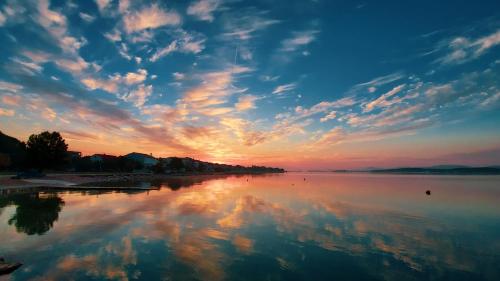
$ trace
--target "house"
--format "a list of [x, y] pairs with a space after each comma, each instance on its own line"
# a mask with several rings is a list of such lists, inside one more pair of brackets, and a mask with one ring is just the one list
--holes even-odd
[[71, 161], [81, 158], [82, 156], [81, 152], [75, 151], [67, 151], [67, 156]]
[[144, 165], [144, 167], [149, 167], [153, 166], [158, 163], [158, 159], [157, 159], [151, 155], [141, 153], [133, 152], [124, 156], [125, 158], [137, 161]]
[[102, 154], [95, 154], [91, 156], [90, 157], [90, 161], [93, 162], [103, 162], [105, 160], [109, 160], [116, 159], [117, 157], [112, 155]]

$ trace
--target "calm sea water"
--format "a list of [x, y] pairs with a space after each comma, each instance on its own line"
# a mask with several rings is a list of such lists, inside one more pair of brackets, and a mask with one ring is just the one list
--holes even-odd
[[[180, 178], [152, 184], [160, 189], [147, 192], [26, 192], [0, 195], [0, 256], [25, 264], [12, 275], [0, 277], [7, 280], [241, 280], [500, 280], [500, 176], [434, 176], [288, 173], [281, 175]], [[431, 195], [426, 195], [425, 190], [431, 190]]]

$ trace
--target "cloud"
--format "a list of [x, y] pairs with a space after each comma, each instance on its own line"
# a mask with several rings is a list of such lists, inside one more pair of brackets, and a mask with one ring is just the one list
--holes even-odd
[[107, 79], [103, 79], [90, 77], [85, 77], [81, 79], [82, 84], [84, 84], [87, 88], [91, 90], [100, 89], [104, 90], [110, 93], [118, 94], [120, 87], [131, 86], [144, 82], [147, 78], [148, 73], [146, 69], [140, 69], [136, 72], [129, 72], [123, 76], [117, 73], [110, 75]]
[[167, 46], [161, 49], [157, 50], [150, 59], [150, 61], [154, 62], [161, 58], [162, 57], [167, 55], [177, 50], [177, 41], [174, 40]]
[[54, 121], [57, 117], [57, 113], [51, 108], [47, 106], [47, 107], [44, 108], [41, 114], [42, 117], [49, 121]]
[[183, 80], [185, 78], [185, 74], [177, 72], [175, 72], [172, 74], [175, 80]]
[[14, 95], [10, 94], [6, 94], [2, 96], [2, 103], [6, 105], [15, 106], [21, 105], [20, 104], [22, 100], [21, 96]]
[[324, 117], [323, 116], [320, 120], [320, 122], [325, 122], [329, 120], [335, 119], [337, 115], [337, 112], [336, 111], [332, 111]]
[[362, 92], [367, 91], [371, 93], [375, 92], [378, 89], [376, 88], [393, 82], [400, 80], [404, 77], [403, 73], [399, 72], [395, 72], [397, 73], [394, 73], [383, 76], [378, 77], [371, 80], [370, 81], [357, 84], [354, 86], [348, 91], [351, 93], [356, 93], [362, 91]]
[[286, 39], [282, 41], [282, 46], [281, 50], [288, 52], [292, 52], [298, 50], [298, 49], [308, 45], [316, 39], [316, 34], [320, 32], [317, 30], [305, 30], [307, 31], [294, 32], [292, 38]]
[[253, 250], [253, 244], [254, 244], [253, 240], [247, 238], [239, 235], [236, 235], [232, 241], [232, 244], [240, 251], [246, 254], [250, 254]]
[[104, 35], [106, 38], [112, 42], [117, 42], [122, 40], [120, 31], [116, 29], [115, 29], [111, 32], [104, 33]]
[[154, 4], [151, 6], [143, 9], [139, 11], [129, 13], [124, 16], [124, 27], [127, 33], [131, 33], [144, 30], [145, 29], [154, 29], [163, 26], [175, 26], [180, 24], [181, 20], [181, 16], [177, 12], [173, 11], [166, 11], [161, 9], [158, 5]]
[[280, 85], [275, 88], [272, 93], [273, 94], [275, 94], [280, 95], [285, 93], [286, 92], [291, 91], [295, 89], [297, 85], [296, 83], [290, 83], [288, 84]]
[[79, 57], [75, 60], [74, 60], [67, 58], [56, 58], [54, 62], [61, 69], [66, 71], [70, 73], [80, 74], [83, 71], [89, 67], [89, 65], [85, 60], [80, 57]]
[[132, 55], [129, 54], [129, 50], [127, 46], [123, 41], [118, 47], [119, 53], [122, 57], [130, 61], [131, 59], [132, 61]]
[[50, 34], [60, 48], [67, 53], [76, 56], [79, 49], [82, 46], [86, 43], [86, 39], [78, 39], [69, 35], [67, 28], [67, 20], [65, 16], [58, 12], [49, 9], [49, 2], [46, 0], [39, 0], [38, 3], [38, 16], [36, 19], [41, 26]]
[[95, 20], [95, 17], [83, 12], [80, 12], [79, 15], [81, 19], [88, 23], [89, 23]]
[[0, 13], [0, 27], [4, 25], [7, 19], [7, 18], [2, 12], [1, 10]]
[[[435, 123], [431, 120], [426, 118], [415, 119], [411, 120], [411, 118], [397, 118], [400, 120], [391, 124], [379, 124], [381, 127], [368, 127], [357, 130], [349, 131], [341, 127], [334, 128], [320, 136], [320, 138], [309, 146], [313, 149], [321, 149], [327, 146], [348, 142], [366, 142], [375, 141], [383, 139], [403, 136], [415, 134], [418, 130], [429, 127]], [[408, 115], [412, 114], [409, 112], [407, 113], [403, 113], [402, 116]]]
[[[51, 45], [52, 43], [63, 52], [55, 55], [55, 53], [45, 54], [44, 61], [36, 61], [35, 56], [35, 52], [32, 52], [32, 56], [27, 55], [37, 64], [50, 60], [54, 62], [59, 69], [66, 71], [74, 75], [78, 75], [90, 65], [78, 54], [80, 48], [88, 43], [84, 37], [78, 38], [73, 37], [68, 31], [67, 24], [67, 20], [65, 16], [59, 12], [49, 9], [49, 2], [46, 0], [41, 0], [37, 2], [37, 8], [38, 14], [32, 18], [40, 25], [40, 26], [46, 30], [49, 36]], [[29, 53], [30, 51], [23, 51], [23, 55]], [[37, 54], [43, 54], [39, 50]]]
[[5, 109], [0, 107], [0, 116], [11, 117], [15, 115], [15, 111], [11, 109]]
[[210, 137], [214, 134], [214, 130], [212, 128], [208, 127], [205, 127], [186, 126], [182, 128], [183, 134], [186, 137], [190, 139], [194, 139], [204, 137]]
[[250, 95], [246, 95], [239, 98], [237, 104], [236, 102], [235, 107], [239, 112], [244, 111], [255, 108], [255, 102], [258, 98], [256, 96]]
[[345, 136], [344, 130], [343, 129], [339, 127], [335, 127], [322, 135], [320, 139], [314, 144], [316, 145], [335, 144], [343, 140]]
[[175, 34], [178, 38], [163, 48], [159, 49], [151, 56], [150, 61], [154, 62], [165, 56], [169, 55], [170, 53], [177, 52], [197, 54], [201, 52], [204, 48], [205, 39], [199, 36], [195, 37], [195, 36], [184, 31], [179, 31]]
[[243, 9], [236, 11], [238, 12], [233, 13], [231, 17], [225, 19], [224, 26], [225, 32], [222, 36], [229, 40], [237, 39], [245, 41], [250, 39], [254, 37], [257, 32], [263, 30], [272, 25], [276, 24], [280, 22], [279, 20], [271, 19], [267, 18], [267, 12], [263, 11], [257, 11], [253, 9]]
[[117, 81], [109, 80], [105, 80], [90, 78], [85, 78], [80, 81], [90, 90], [100, 89], [104, 90], [110, 93], [116, 93], [118, 89], [118, 86]]
[[500, 99], [500, 91], [486, 98], [480, 105], [483, 107], [489, 107], [499, 103]]
[[395, 87], [391, 90], [365, 105], [364, 112], [369, 112], [373, 110], [374, 108], [379, 107], [383, 107], [387, 106], [391, 104], [387, 99], [395, 95], [401, 91], [406, 85], [402, 84]]
[[320, 113], [326, 112], [334, 108], [339, 108], [351, 106], [357, 103], [353, 98], [349, 97], [344, 98], [333, 101], [323, 101], [316, 104], [309, 108], [305, 108], [301, 106], [297, 106], [295, 109], [295, 114], [293, 118], [289, 118], [289, 120], [296, 120], [314, 115]]
[[123, 14], [126, 13], [130, 6], [130, 0], [119, 0], [119, 12]]
[[200, 20], [212, 22], [214, 18], [213, 14], [217, 9], [220, 6], [221, 2], [220, 0], [197, 0], [199, 1], [192, 2], [189, 6], [187, 10], [187, 14], [190, 15], [197, 17]]
[[123, 79], [124, 81], [127, 85], [131, 85], [141, 83], [147, 78], [147, 74], [148, 74], [147, 70], [143, 69], [139, 69], [137, 73], [131, 72], [130, 72], [125, 75]]
[[488, 35], [479, 38], [473, 39], [465, 37], [456, 37], [445, 42], [439, 43], [435, 51], [445, 50], [447, 54], [437, 59], [435, 62], [445, 65], [456, 64], [461, 64], [478, 58], [486, 53], [494, 47], [500, 44], [500, 30], [496, 30], [496, 31]]
[[[69, 84], [60, 80], [44, 79], [41, 77], [18, 74], [12, 76], [19, 88], [23, 90], [18, 93], [30, 98], [29, 100], [38, 100], [48, 105], [55, 110], [58, 115], [62, 115], [70, 113], [71, 127], [86, 126], [91, 126], [95, 131], [103, 130], [109, 135], [119, 139], [122, 132], [121, 128], [128, 127], [133, 129], [134, 134], [129, 134], [128, 138], [137, 138], [138, 142], [156, 147], [160, 146], [170, 151], [175, 151], [193, 154], [197, 152], [191, 148], [179, 142], [175, 135], [171, 134], [169, 127], [155, 126], [147, 122], [141, 120], [134, 114], [133, 116], [124, 106], [112, 101], [103, 99], [95, 95], [92, 95], [77, 85]], [[147, 86], [141, 85], [134, 90], [129, 92], [124, 96], [117, 96], [122, 99], [127, 99], [136, 106], [143, 105], [152, 93], [152, 86]], [[42, 108], [46, 106], [42, 105], [37, 108]]]
[[42, 71], [43, 67], [39, 64], [34, 62], [25, 61], [19, 58], [11, 58], [11, 60], [14, 64], [15, 66], [11, 69], [16, 71], [20, 71], [27, 74], [32, 75], [38, 74]]
[[[228, 112], [232, 110], [232, 108], [224, 107], [221, 109], [215, 109], [212, 107], [226, 103], [231, 95], [241, 92], [245, 90], [235, 88], [232, 84], [235, 75], [252, 71], [250, 68], [238, 66], [234, 66], [222, 71], [205, 73], [200, 77], [202, 82], [199, 86], [193, 88], [187, 91], [182, 98], [182, 102], [185, 106], [198, 111], [203, 114], [212, 115], [218, 115], [224, 112]], [[207, 107], [211, 107], [211, 109], [207, 109]]]
[[111, 0], [96, 0], [96, 3], [100, 12], [102, 13], [108, 6], [110, 4]]
[[0, 81], [0, 89], [1, 91], [5, 91], [15, 93], [23, 88], [21, 85], [16, 84], [8, 82], [2, 81]]
[[130, 92], [126, 95], [124, 96], [124, 100], [134, 103], [134, 105], [138, 107], [142, 107], [145, 103], [150, 95], [151, 95], [153, 90], [152, 85], [147, 86], [143, 85], [139, 85], [138, 88]]

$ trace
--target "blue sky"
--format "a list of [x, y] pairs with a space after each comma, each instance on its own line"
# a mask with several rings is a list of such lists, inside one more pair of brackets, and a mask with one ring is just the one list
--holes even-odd
[[500, 156], [500, 96], [499, 85], [500, 4], [496, 1], [482, 1], [478, 4], [467, 1], [338, 1], [239, 1], [225, 0], [169, 1], [3, 1], [0, 5], [0, 103], [1, 130], [24, 140], [31, 133], [43, 130], [60, 130], [72, 148], [88, 154], [107, 152], [115, 155], [138, 150], [161, 156], [179, 155], [230, 163], [283, 165], [290, 168], [307, 167], [313, 168], [417, 165], [454, 162], [475, 165], [497, 164]]

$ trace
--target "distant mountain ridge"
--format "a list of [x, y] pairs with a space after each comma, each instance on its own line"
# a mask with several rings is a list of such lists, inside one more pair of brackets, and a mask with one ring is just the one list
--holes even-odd
[[449, 165], [443, 164], [445, 165], [436, 165], [428, 167], [421, 167], [423, 168], [440, 169], [449, 169], [466, 168], [472, 168], [471, 166], [463, 165], [459, 165], [447, 164]]
[[409, 167], [386, 169], [378, 169], [367, 171], [373, 173], [381, 173], [404, 174], [435, 174], [458, 175], [500, 175], [500, 167], [491, 166], [481, 167], [472, 167], [461, 165], [437, 165], [439, 166], [423, 167]]
[[365, 168], [348, 170], [349, 169], [322, 170], [317, 172], [353, 173], [358, 173], [362, 172], [369, 173], [381, 173], [404, 174], [438, 174], [461, 175], [500, 175], [500, 165], [496, 165], [476, 167], [464, 165], [452, 164], [441, 164], [425, 167], [407, 167], [385, 168], [369, 167]]

